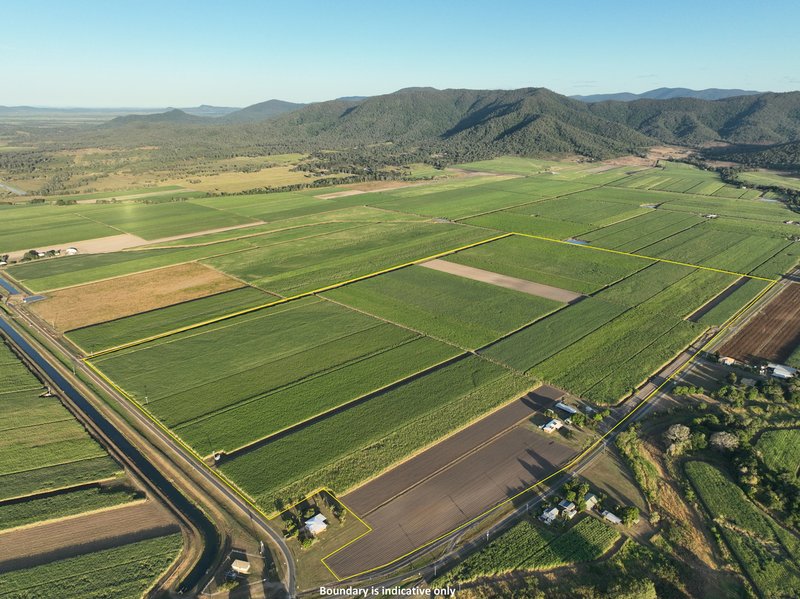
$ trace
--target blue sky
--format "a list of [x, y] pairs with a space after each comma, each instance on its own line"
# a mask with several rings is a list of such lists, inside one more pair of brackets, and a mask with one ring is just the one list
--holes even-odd
[[308, 102], [348, 95], [375, 95], [410, 86], [485, 88], [546, 87], [567, 95], [623, 91], [639, 92], [658, 87], [730, 87], [778, 91], [800, 89], [800, 38], [795, 31], [800, 19], [800, 3], [793, 1], [752, 2], [705, 0], [657, 2], [539, 1], [294, 0], [289, 2], [253, 1], [114, 0], [69, 2], [28, 0], [2, 3], [0, 105], [95, 106], [191, 106], [199, 104], [242, 106], [272, 98]]

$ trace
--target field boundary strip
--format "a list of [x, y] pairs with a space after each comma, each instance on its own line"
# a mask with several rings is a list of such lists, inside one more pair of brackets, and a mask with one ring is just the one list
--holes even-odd
[[302, 293], [286, 297], [197, 323], [178, 328], [145, 338], [116, 346], [87, 355], [85, 359], [92, 359], [149, 342], [233, 318], [285, 303], [312, 296], [357, 282], [376, 277], [380, 275], [472, 248], [514, 235], [514, 233], [505, 233], [490, 238], [448, 250], [400, 264]]
[[341, 577], [327, 564], [327, 560], [364, 536], [363, 534], [322, 558], [322, 562], [330, 573], [340, 582], [366, 575], [394, 564], [440, 541], [454, 533], [466, 528], [490, 514], [508, 505], [513, 505], [514, 501], [537, 487], [576, 466], [583, 458], [606, 442], [610, 435], [624, 424], [656, 395], [669, 383], [675, 379], [695, 361], [696, 357], [709, 347], [748, 309], [764, 296], [778, 281], [770, 280], [771, 284], [766, 286], [760, 293], [732, 315], [718, 331], [682, 365], [678, 368], [612, 427], [584, 450], [562, 467], [524, 489], [513, 496], [506, 499], [457, 527], [389, 562], [352, 575]]

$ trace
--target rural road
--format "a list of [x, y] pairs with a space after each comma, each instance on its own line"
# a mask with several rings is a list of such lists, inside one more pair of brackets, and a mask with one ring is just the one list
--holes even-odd
[[219, 547], [218, 535], [213, 525], [201, 510], [180, 493], [174, 485], [119, 431], [30, 343], [19, 333], [5, 317], [0, 317], [0, 331], [6, 337], [40, 369], [44, 374], [88, 420], [92, 422], [121, 454], [133, 469], [156, 489], [194, 526], [200, 531], [203, 537], [203, 551], [199, 559], [182, 583], [187, 589], [196, 585], [205, 575], [215, 558]]
[[[72, 354], [64, 345], [24, 312], [15, 309], [16, 315], [66, 354], [72, 356], [74, 368], [89, 378], [106, 393], [115, 398], [127, 415], [169, 447], [171, 452], [170, 459], [183, 470], [190, 470], [199, 476], [236, 508], [257, 525], [259, 529], [271, 539], [281, 552], [286, 572], [285, 584], [290, 597], [294, 597], [296, 584], [295, 564], [291, 553], [282, 536], [268, 525], [261, 515], [236, 493], [230, 489], [217, 477], [184, 450], [168, 435], [147, 418], [137, 407], [132, 405], [114, 389], [76, 358]], [[7, 323], [0, 318], [0, 324], [12, 331], [16, 336], [20, 335]], [[55, 370], [41, 354], [38, 358], [52, 370]]]
[[27, 195], [27, 192], [18, 188], [9, 185], [0, 181], [0, 187], [16, 195], [23, 196]]

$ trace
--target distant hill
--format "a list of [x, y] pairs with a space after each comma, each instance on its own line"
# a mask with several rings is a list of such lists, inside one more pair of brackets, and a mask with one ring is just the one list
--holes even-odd
[[478, 152], [492, 151], [518, 153], [577, 153], [598, 157], [628, 152], [650, 145], [653, 141], [625, 126], [592, 113], [586, 104], [572, 100], [543, 88], [528, 88], [516, 90], [487, 90], [408, 88], [389, 94], [370, 97], [360, 101], [335, 101], [312, 104], [263, 124], [263, 136], [272, 139], [308, 139], [327, 148], [388, 142], [409, 145], [425, 142], [439, 144], [463, 155], [473, 150]]
[[715, 100], [738, 96], [755, 95], [763, 93], [751, 90], [710, 88], [702, 90], [694, 90], [686, 88], [669, 88], [663, 87], [638, 94], [626, 92], [589, 95], [574, 95], [569, 97], [574, 99], [589, 103], [609, 101], [622, 101], [627, 102], [642, 99], [652, 99], [661, 100], [679, 98], [691, 98], [707, 100]]
[[741, 96], [712, 101], [689, 98], [678, 98], [666, 100], [637, 100], [630, 102], [615, 102], [611, 101], [585, 104], [591, 112], [606, 119], [623, 124], [647, 136], [664, 142], [688, 145], [700, 145], [713, 141], [725, 141], [738, 144], [775, 144], [800, 139], [800, 92], [788, 92]]
[[209, 122], [209, 117], [200, 116], [189, 114], [179, 109], [172, 109], [165, 112], [161, 112], [153, 114], [131, 114], [117, 117], [99, 126], [105, 128], [114, 128], [132, 125], [165, 124], [180, 124], [191, 123], [200, 124]]
[[275, 99], [271, 99], [263, 102], [252, 105], [236, 111], [232, 112], [224, 117], [225, 121], [233, 123], [248, 122], [254, 122], [269, 119], [287, 113], [295, 111], [305, 106], [305, 104], [289, 102]]
[[216, 118], [198, 116], [176, 109], [156, 114], [118, 117], [101, 127], [62, 132], [64, 141], [69, 144], [154, 145], [179, 149], [182, 154], [227, 155], [240, 152], [310, 152], [326, 149], [340, 149], [358, 153], [360, 164], [411, 152], [420, 158], [437, 153], [445, 162], [478, 159], [500, 154], [538, 155], [577, 154], [595, 158], [642, 152], [649, 146], [666, 143], [698, 147], [721, 141], [739, 145], [774, 145], [800, 140], [800, 92], [738, 96], [712, 101], [693, 98], [641, 99], [628, 102], [610, 101], [590, 103], [578, 101], [542, 88], [507, 90], [434, 89], [417, 87], [363, 99], [335, 100], [304, 105], [272, 100]]
[[234, 107], [226, 107], [207, 105], [206, 104], [195, 107], [185, 107], [179, 109], [188, 114], [196, 116], [217, 117], [222, 117], [241, 110], [240, 108]]

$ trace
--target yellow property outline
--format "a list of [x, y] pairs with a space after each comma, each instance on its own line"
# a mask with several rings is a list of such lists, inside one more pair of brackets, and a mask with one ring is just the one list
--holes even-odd
[[[487, 239], [333, 284], [324, 287], [218, 317], [103, 350], [86, 356], [82, 360], [93, 372], [121, 395], [138, 408], [141, 413], [185, 450], [255, 511], [267, 520], [273, 520], [289, 509], [323, 491], [329, 494], [355, 517], [368, 530], [322, 558], [321, 562], [339, 583], [388, 567], [434, 544], [452, 534], [466, 528], [477, 521], [511, 503], [516, 499], [571, 468], [602, 443], [665, 386], [694, 362], [695, 358], [718, 339], [740, 316], [776, 285], [779, 279], [772, 279], [698, 265], [566, 241], [547, 237], [515, 232], [508, 232]], [[453, 529], [384, 564], [341, 578], [325, 561], [373, 531], [372, 527], [342, 502], [332, 490], [326, 487], [319, 487], [288, 508], [267, 514], [240, 488], [221, 471], [208, 465], [204, 458], [174, 432], [151, 414], [149, 410], [89, 361], [95, 358], [204, 326], [335, 289], [357, 282], [512, 236], [518, 236], [567, 245], [575, 247], [666, 263], [769, 282], [767, 286], [731, 316], [707, 342], [609, 430], [558, 470], [535, 482], [515, 495], [506, 499]]]

